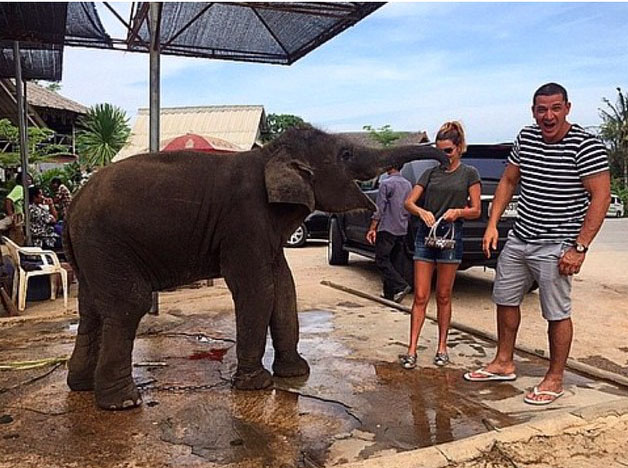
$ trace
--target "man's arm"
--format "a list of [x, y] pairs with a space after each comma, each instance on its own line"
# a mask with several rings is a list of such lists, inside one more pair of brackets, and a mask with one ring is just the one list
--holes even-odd
[[497, 224], [511, 199], [515, 191], [520, 179], [520, 168], [516, 165], [508, 163], [496, 190], [493, 200], [489, 219], [483, 240], [483, 250], [488, 259], [490, 258], [491, 250], [496, 250], [499, 236], [497, 228]]
[[384, 210], [388, 197], [388, 191], [385, 183], [380, 184], [376, 200], [377, 211], [373, 214], [369, 229], [366, 234], [366, 239], [370, 244], [374, 244], [376, 240], [376, 229], [379, 222], [383, 214]]
[[[611, 200], [610, 183], [610, 172], [604, 171], [581, 179], [585, 189], [589, 194], [591, 198], [590, 204], [587, 210], [581, 231], [577, 237], [576, 242], [588, 247], [591, 243], [599, 231], [606, 215]], [[579, 272], [585, 258], [585, 252], [578, 253], [574, 247], [565, 252], [559, 263], [559, 270], [562, 275], [571, 275]]]
[[4, 207], [5, 211], [8, 216], [12, 216], [14, 213], [14, 205], [13, 201], [10, 198], [6, 197], [4, 203]]

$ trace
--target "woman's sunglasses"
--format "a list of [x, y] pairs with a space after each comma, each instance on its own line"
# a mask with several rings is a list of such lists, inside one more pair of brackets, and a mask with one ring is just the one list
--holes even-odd
[[449, 148], [445, 148], [441, 150], [447, 154], [451, 154], [454, 150], [456, 148], [451, 147], [447, 147]]

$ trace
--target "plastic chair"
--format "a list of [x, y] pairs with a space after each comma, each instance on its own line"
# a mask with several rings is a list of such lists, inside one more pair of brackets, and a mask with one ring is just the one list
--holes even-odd
[[[9, 251], [11, 257], [15, 266], [15, 271], [13, 280], [12, 299], [15, 303], [16, 297], [19, 299], [17, 304], [18, 310], [23, 311], [26, 305], [28, 279], [35, 276], [50, 275], [51, 300], [56, 300], [57, 284], [55, 274], [59, 273], [62, 281], [64, 302], [64, 307], [67, 311], [67, 292], [68, 288], [67, 271], [61, 267], [59, 260], [55, 252], [35, 247], [21, 247], [7, 237], [1, 236]], [[37, 257], [42, 263], [38, 265], [38, 269], [31, 271], [27, 271], [23, 268], [20, 254], [32, 257]]]

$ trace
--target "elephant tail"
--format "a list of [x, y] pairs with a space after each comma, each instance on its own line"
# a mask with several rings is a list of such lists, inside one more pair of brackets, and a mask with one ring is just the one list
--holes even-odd
[[65, 220], [62, 233], [62, 241], [65, 255], [67, 260], [71, 265], [73, 270], [78, 274], [78, 267], [75, 260], [74, 255], [70, 234], [69, 224], [70, 225], [69, 213]]

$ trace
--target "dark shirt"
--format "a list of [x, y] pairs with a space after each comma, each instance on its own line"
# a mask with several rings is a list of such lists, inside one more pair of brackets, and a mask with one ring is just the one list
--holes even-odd
[[416, 184], [424, 187], [423, 204], [423, 208], [433, 213], [436, 219], [440, 218], [448, 209], [464, 208], [468, 205], [469, 187], [481, 181], [478, 171], [473, 167], [462, 163], [452, 172], [447, 172], [439, 166], [435, 167], [424, 172]]
[[409, 213], [404, 209], [404, 203], [412, 188], [410, 182], [403, 177], [400, 173], [394, 173], [383, 179], [380, 185], [376, 201], [377, 210], [371, 219], [378, 220], [377, 231], [386, 231], [397, 236], [405, 235], [407, 231]]

